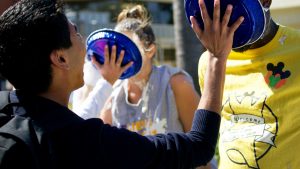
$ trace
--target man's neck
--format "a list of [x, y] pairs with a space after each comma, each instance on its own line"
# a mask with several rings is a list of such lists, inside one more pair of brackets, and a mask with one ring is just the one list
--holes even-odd
[[60, 90], [60, 88], [51, 88], [50, 86], [49, 90], [43, 93], [39, 94], [39, 96], [43, 97], [58, 103], [62, 105], [67, 107], [69, 102], [69, 97], [71, 93], [70, 91], [64, 90]]

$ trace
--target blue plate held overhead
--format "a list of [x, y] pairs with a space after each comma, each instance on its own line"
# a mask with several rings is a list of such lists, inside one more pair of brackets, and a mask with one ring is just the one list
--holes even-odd
[[87, 46], [87, 58], [90, 60], [93, 55], [95, 56], [97, 61], [101, 64], [103, 64], [105, 59], [104, 55], [105, 51], [105, 45], [107, 44], [109, 47], [109, 51], [111, 51], [111, 47], [116, 44], [117, 50], [117, 57], [119, 57], [121, 50], [125, 50], [125, 53], [121, 66], [123, 66], [127, 64], [132, 61], [133, 61], [133, 65], [128, 68], [121, 76], [120, 79], [125, 79], [130, 77], [136, 74], [141, 69], [142, 63], [142, 57], [140, 52], [138, 48], [133, 41], [129, 39], [126, 35], [123, 34], [110, 29], [101, 29], [95, 31], [89, 35], [86, 42]]
[[[236, 31], [234, 37], [233, 44], [233, 48], [239, 48], [244, 46], [248, 44], [251, 44], [257, 41], [262, 35], [265, 29], [265, 25], [266, 21], [265, 14], [262, 6], [259, 0], [221, 0], [221, 16], [223, 17], [227, 7], [230, 3], [233, 7], [233, 8], [229, 24], [230, 27], [240, 16], [244, 16], [244, 21]], [[185, 0], [185, 10], [187, 18], [191, 25], [190, 16], [194, 16], [198, 23], [201, 28], [204, 29], [204, 24], [202, 19], [201, 12], [199, 7], [198, 0]], [[213, 16], [214, 0], [204, 0], [210, 18], [214, 17]]]

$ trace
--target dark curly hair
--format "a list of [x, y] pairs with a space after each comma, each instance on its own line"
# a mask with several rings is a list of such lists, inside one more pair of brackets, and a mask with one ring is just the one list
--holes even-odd
[[0, 74], [4, 77], [17, 89], [36, 94], [47, 91], [52, 80], [52, 75], [50, 55], [53, 50], [66, 49], [71, 47], [72, 43], [71, 44], [68, 22], [63, 10], [63, 5], [60, 1], [52, 0], [21, 0], [2, 14], [0, 18]]

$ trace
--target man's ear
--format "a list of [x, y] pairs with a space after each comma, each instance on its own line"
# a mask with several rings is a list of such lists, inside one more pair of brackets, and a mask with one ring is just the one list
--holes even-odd
[[50, 57], [52, 64], [57, 67], [61, 69], [69, 70], [69, 64], [68, 59], [66, 55], [63, 51], [64, 50], [55, 50], [51, 53]]

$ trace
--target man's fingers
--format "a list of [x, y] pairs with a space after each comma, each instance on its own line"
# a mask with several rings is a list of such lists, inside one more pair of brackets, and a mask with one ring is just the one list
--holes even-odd
[[215, 0], [214, 3], [213, 19], [213, 24], [215, 28], [219, 25], [220, 21], [220, 0]]
[[133, 61], [130, 62], [121, 68], [122, 72], [126, 71], [129, 67], [133, 65]]
[[192, 28], [196, 34], [199, 39], [202, 35], [202, 31], [197, 22], [194, 16], [191, 16], [190, 18], [192, 25], [191, 24]]
[[232, 5], [228, 5], [224, 14], [222, 21], [222, 27], [227, 27], [231, 16], [233, 6], [232, 8]]
[[205, 28], [210, 24], [211, 20], [207, 11], [207, 10], [204, 0], [199, 0], [199, 2], [198, 0], [199, 6], [201, 10], [201, 14], [203, 21], [204, 25], [204, 29]]
[[242, 16], [240, 17], [239, 18], [230, 28], [230, 34], [234, 34], [234, 33], [238, 28], [244, 20], [244, 17]]

